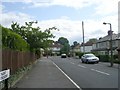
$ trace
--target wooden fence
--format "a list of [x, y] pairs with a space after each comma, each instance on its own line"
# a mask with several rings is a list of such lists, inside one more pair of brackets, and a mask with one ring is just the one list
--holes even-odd
[[22, 52], [18, 51], [6, 50], [2, 50], [2, 67], [3, 71], [5, 69], [10, 69], [12, 75], [13, 74], [17, 71], [15, 70], [19, 70], [17, 69], [21, 68], [30, 64], [31, 63], [32, 63], [37, 59], [35, 54], [31, 52]]

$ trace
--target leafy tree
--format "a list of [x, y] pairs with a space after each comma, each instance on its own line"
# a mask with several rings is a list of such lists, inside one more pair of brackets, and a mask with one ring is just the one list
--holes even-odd
[[32, 51], [37, 49], [38, 50], [40, 48], [44, 48], [44, 49], [48, 47], [49, 47], [49, 46], [52, 42], [53, 41], [49, 39], [52, 38], [54, 38], [54, 36], [51, 32], [51, 30], [54, 30], [52, 29], [56, 30], [58, 28], [54, 27], [47, 29], [44, 31], [41, 30], [40, 27], [35, 28], [34, 29], [33, 24], [37, 24], [37, 20], [36, 22], [25, 22], [25, 26], [21, 26], [17, 23], [15, 23], [13, 22], [11, 26], [12, 29], [11, 30], [21, 35], [23, 39], [27, 41], [27, 42], [30, 46], [30, 50]]
[[92, 38], [91, 40], [90, 38], [88, 42], [95, 43], [97, 42], [97, 39], [96, 38]]
[[80, 44], [76, 41], [74, 41], [73, 44], [74, 47]]
[[59, 42], [62, 46], [63, 44], [63, 46], [60, 51], [61, 55], [63, 53], [69, 54], [70, 48], [69, 42], [67, 38], [61, 37], [58, 39], [58, 44]]
[[63, 45], [67, 43], [68, 43], [70, 42], [66, 39], [68, 38], [61, 37], [58, 39], [58, 43], [62, 44]]

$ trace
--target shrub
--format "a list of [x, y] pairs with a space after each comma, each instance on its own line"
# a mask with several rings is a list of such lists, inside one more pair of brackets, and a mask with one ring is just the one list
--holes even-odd
[[84, 53], [80, 52], [76, 52], [75, 54], [77, 57], [78, 55], [80, 59], [81, 57]]
[[109, 57], [110, 59], [109, 55], [97, 55], [97, 56], [101, 62], [109, 62]]
[[9, 48], [15, 50], [25, 51], [29, 50], [29, 46], [27, 42], [19, 35], [7, 28], [5, 28], [1, 26], [0, 27], [1, 29], [2, 27], [2, 42], [3, 48]]

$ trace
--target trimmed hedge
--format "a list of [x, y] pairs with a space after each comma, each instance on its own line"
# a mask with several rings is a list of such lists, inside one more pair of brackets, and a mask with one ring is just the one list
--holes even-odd
[[97, 55], [97, 56], [101, 62], [109, 62], [110, 57], [108, 56], [110, 55]]
[[17, 34], [9, 29], [1, 26], [0, 24], [0, 28], [2, 28], [2, 44], [3, 48], [9, 48], [15, 50], [25, 51], [29, 50], [29, 46], [27, 42], [18, 34]]
[[[108, 55], [97, 55], [98, 58], [99, 56], [100, 61], [103, 62], [110, 62], [110, 56]], [[113, 62], [115, 63], [119, 63], [120, 65], [120, 60], [118, 60], [118, 55], [113, 55]]]

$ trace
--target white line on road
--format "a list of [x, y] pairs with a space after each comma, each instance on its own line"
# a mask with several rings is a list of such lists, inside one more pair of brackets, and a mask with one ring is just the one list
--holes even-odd
[[81, 65], [77, 65], [83, 68], [88, 68], [86, 67]]
[[53, 64], [65, 75], [76, 87], [80, 89], [78, 90], [82, 90], [70, 77], [63, 71], [61, 70], [63, 69], [61, 69], [52, 61]]
[[111, 75], [105, 72], [100, 71], [98, 70], [92, 69], [90, 70], [94, 71], [107, 75]]

